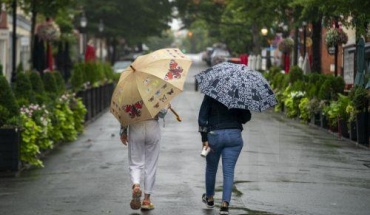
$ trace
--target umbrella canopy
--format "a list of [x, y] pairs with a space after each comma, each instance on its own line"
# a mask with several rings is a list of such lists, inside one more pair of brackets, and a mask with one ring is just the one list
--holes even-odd
[[110, 111], [122, 125], [127, 125], [152, 118], [177, 95], [182, 92], [188, 71], [191, 65], [191, 59], [182, 53], [179, 49], [168, 48], [155, 51], [146, 55], [139, 56], [127, 69], [122, 72], [118, 83], [113, 93], [111, 102]]
[[357, 70], [354, 85], [364, 86], [365, 82], [365, 71], [364, 73], [365, 65], [365, 60], [364, 62], [365, 56], [365, 43], [363, 38], [360, 38], [356, 46], [356, 53], [357, 63], [356, 61], [357, 66]]
[[201, 92], [219, 101], [230, 109], [233, 108], [246, 109], [261, 112], [277, 104], [276, 98], [267, 80], [263, 77], [261, 73], [250, 69], [250, 68], [242, 64], [234, 64], [227, 62], [223, 62], [212, 67], [196, 75], [195, 77], [198, 82]]

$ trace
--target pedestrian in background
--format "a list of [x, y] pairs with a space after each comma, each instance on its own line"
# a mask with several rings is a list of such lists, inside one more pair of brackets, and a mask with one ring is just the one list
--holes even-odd
[[[139, 209], [148, 210], [154, 209], [154, 206], [151, 201], [151, 196], [155, 183], [157, 166], [160, 149], [161, 132], [159, 122], [158, 123], [159, 118], [164, 118], [170, 105], [168, 105], [168, 108], [163, 109], [152, 119], [147, 120], [135, 123], [125, 127], [121, 125], [120, 135], [121, 141], [124, 145], [128, 145], [129, 171], [132, 183], [132, 199], [130, 203], [131, 208], [135, 210]], [[141, 175], [144, 171], [144, 198], [141, 204], [142, 190], [140, 184]]]
[[198, 118], [199, 130], [202, 139], [203, 147], [210, 148], [211, 150], [206, 157], [205, 183], [206, 191], [202, 196], [202, 200], [208, 208], [213, 208], [214, 206], [215, 185], [216, 181], [216, 175], [220, 158], [222, 157], [223, 179], [223, 186], [222, 201], [220, 209], [220, 214], [225, 215], [229, 214], [228, 211], [231, 200], [231, 197], [234, 180], [234, 169], [243, 146], [243, 141], [241, 133], [243, 129], [243, 125], [251, 119], [251, 111], [244, 109], [229, 109], [224, 105], [216, 100], [206, 95], [205, 95], [200, 109]]

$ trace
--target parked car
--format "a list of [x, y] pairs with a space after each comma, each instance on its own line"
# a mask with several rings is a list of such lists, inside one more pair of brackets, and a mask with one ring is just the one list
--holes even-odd
[[208, 66], [211, 66], [211, 55], [214, 49], [215, 48], [209, 47], [207, 47], [205, 52], [204, 50], [204, 52], [202, 58], [202, 60], [206, 62]]
[[214, 50], [211, 55], [211, 66], [213, 66], [219, 63], [226, 61], [230, 56], [230, 54], [228, 50], [224, 49], [217, 48], [215, 49]]
[[116, 73], [120, 73], [126, 69], [127, 67], [131, 65], [132, 61], [130, 60], [124, 60], [122, 61], [116, 61], [113, 66], [113, 71]]

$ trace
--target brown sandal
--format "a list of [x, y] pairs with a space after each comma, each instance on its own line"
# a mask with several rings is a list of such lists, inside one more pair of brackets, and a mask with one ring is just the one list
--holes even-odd
[[141, 200], [140, 200], [142, 193], [142, 192], [139, 185], [133, 185], [132, 198], [131, 203], [130, 201], [130, 205], [133, 210], [137, 210], [140, 209], [141, 205]]
[[153, 210], [155, 208], [154, 204], [153, 204], [148, 200], [143, 200], [141, 207], [142, 210]]

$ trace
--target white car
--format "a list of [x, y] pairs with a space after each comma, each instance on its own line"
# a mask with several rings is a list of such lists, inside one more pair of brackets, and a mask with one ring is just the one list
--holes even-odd
[[125, 70], [125, 69], [131, 65], [132, 61], [124, 60], [126, 61], [116, 61], [113, 66], [113, 69], [115, 73], [120, 73]]
[[212, 52], [211, 57], [211, 66], [213, 66], [219, 63], [226, 61], [226, 59], [230, 57], [230, 54], [228, 50], [224, 49], [221, 49], [217, 48]]

